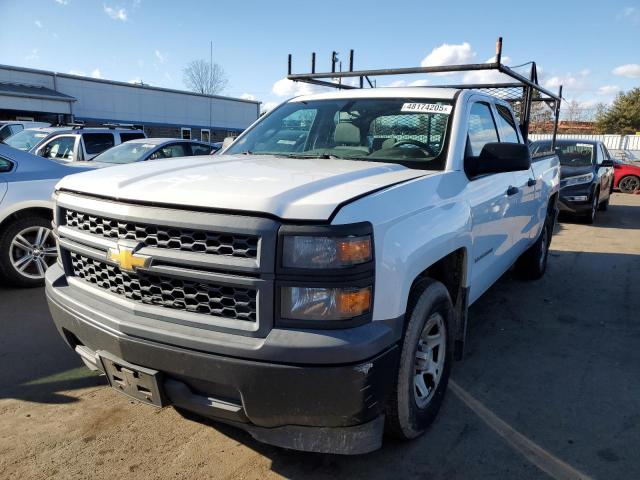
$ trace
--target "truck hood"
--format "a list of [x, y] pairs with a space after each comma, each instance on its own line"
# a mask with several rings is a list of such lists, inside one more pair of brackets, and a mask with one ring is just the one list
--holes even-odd
[[394, 184], [433, 173], [428, 171], [409, 169], [398, 164], [332, 159], [296, 159], [271, 156], [224, 155], [195, 157], [143, 162], [96, 170], [66, 177], [57, 185], [58, 189], [138, 202], [263, 213], [286, 219], [327, 220], [339, 205], [351, 199]]

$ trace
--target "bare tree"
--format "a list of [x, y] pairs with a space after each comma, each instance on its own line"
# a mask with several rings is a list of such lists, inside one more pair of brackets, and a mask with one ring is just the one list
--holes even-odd
[[228, 79], [222, 66], [217, 63], [211, 64], [204, 60], [194, 60], [189, 63], [183, 71], [183, 81], [187, 88], [198, 93], [212, 95], [220, 93], [224, 91], [228, 85]]
[[572, 100], [566, 103], [565, 112], [566, 112], [565, 117], [567, 121], [580, 121], [581, 117], [582, 109], [579, 103], [575, 100]]

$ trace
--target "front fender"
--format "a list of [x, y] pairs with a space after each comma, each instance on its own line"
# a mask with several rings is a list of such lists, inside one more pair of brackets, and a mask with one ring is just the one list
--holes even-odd
[[[417, 179], [361, 199], [342, 209], [333, 223], [346, 223], [358, 221], [369, 221], [373, 224], [376, 261], [375, 292], [373, 316], [374, 320], [397, 317], [405, 313], [410, 290], [414, 281], [421, 273], [439, 260], [456, 250], [464, 249], [469, 253], [472, 244], [469, 205], [460, 195], [464, 185], [464, 179], [455, 177], [458, 172], [450, 172]], [[467, 286], [471, 255], [465, 255], [465, 271], [463, 275], [463, 287]]]

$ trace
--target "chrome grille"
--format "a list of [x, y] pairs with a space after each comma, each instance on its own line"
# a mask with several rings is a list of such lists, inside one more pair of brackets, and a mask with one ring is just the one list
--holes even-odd
[[256, 308], [257, 291], [253, 289], [216, 285], [211, 283], [185, 280], [168, 276], [139, 271], [134, 273], [123, 272], [119, 267], [70, 251], [71, 264], [74, 276], [103, 289], [123, 296], [132, 301], [174, 309], [232, 319], [255, 322], [257, 317]]
[[259, 236], [221, 233], [203, 230], [154, 225], [121, 220], [67, 209], [65, 213], [65, 226], [110, 239], [128, 239], [140, 242], [146, 246], [191, 252], [253, 259], [257, 258]]

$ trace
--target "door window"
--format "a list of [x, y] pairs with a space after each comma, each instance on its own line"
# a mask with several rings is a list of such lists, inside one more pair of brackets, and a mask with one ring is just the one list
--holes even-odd
[[112, 133], [85, 133], [81, 136], [83, 136], [86, 154], [92, 155], [100, 153], [114, 146], [114, 137]]
[[142, 132], [135, 132], [125, 133], [121, 132], [120, 135], [121, 143], [127, 142], [127, 141], [141, 138], [145, 138], [145, 134]]
[[495, 123], [488, 103], [473, 103], [470, 113], [468, 131], [468, 148], [467, 155], [472, 156], [479, 156], [482, 149], [487, 143], [498, 142], [498, 136]]
[[4, 173], [9, 172], [12, 170], [13, 166], [12, 162], [6, 159], [2, 158], [0, 158], [0, 173]]
[[45, 145], [40, 152], [41, 157], [65, 160], [73, 160], [75, 143], [76, 138], [73, 136], [64, 136], [55, 138]]
[[191, 148], [193, 156], [194, 155], [206, 155], [210, 154], [211, 150], [211, 147], [206, 145], [200, 144], [191, 144]]
[[176, 157], [189, 156], [186, 148], [186, 144], [179, 144], [172, 144], [165, 146], [161, 148], [157, 151], [152, 154], [149, 158], [151, 160]]
[[516, 125], [509, 109], [501, 105], [496, 105], [496, 107], [498, 114], [497, 120], [499, 136], [501, 142], [515, 143], [519, 143], [519, 139], [516, 128]]

